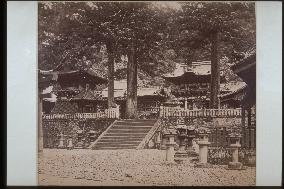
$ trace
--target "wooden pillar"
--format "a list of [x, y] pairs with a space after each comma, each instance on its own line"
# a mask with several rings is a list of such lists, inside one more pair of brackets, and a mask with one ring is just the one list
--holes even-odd
[[220, 38], [219, 33], [217, 30], [213, 30], [211, 33], [211, 73], [210, 92], [210, 108], [215, 109], [219, 109], [220, 107], [220, 101], [219, 97], [220, 93], [220, 68], [218, 51], [219, 39]]
[[188, 102], [186, 97], [185, 99], [185, 110], [189, 109], [188, 108]]
[[249, 139], [248, 144], [250, 149], [252, 147], [251, 143], [252, 145], [251, 139], [252, 141], [251, 130], [251, 107], [249, 107], [248, 110], [248, 129]]
[[136, 45], [134, 45], [133, 43], [129, 46], [131, 46], [130, 51], [129, 49], [127, 68], [127, 90], [126, 109], [126, 117], [129, 119], [133, 119], [137, 118], [138, 114], [137, 113], [137, 62]]
[[43, 135], [42, 120], [42, 99], [41, 94], [38, 100], [38, 152], [42, 152], [43, 150]]
[[245, 116], [246, 112], [244, 105], [242, 105], [241, 108], [241, 118], [242, 132], [242, 145], [245, 146], [244, 142], [245, 144], [245, 118], [246, 120]]

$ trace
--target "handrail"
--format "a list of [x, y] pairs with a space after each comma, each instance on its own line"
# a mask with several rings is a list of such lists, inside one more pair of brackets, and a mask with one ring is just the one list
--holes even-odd
[[141, 149], [145, 148], [145, 146], [151, 139], [155, 134], [155, 133], [160, 126], [160, 122], [158, 119], [154, 125], [147, 134], [144, 138], [142, 142], [140, 143], [136, 149]]
[[103, 131], [97, 139], [89, 145], [88, 149], [93, 149], [93, 148], [98, 142], [108, 131], [109, 130], [113, 127], [113, 125], [119, 120], [115, 120], [105, 131]]

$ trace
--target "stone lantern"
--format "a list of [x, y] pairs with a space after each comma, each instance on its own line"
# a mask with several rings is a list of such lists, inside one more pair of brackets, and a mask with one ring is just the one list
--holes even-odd
[[64, 144], [65, 138], [67, 135], [65, 135], [61, 132], [62, 133], [58, 136], [61, 137], [59, 139], [59, 143], [58, 148], [62, 148], [60, 149], [64, 148]]
[[228, 137], [230, 141], [230, 147], [232, 151], [232, 160], [228, 165], [228, 169], [238, 169], [236, 170], [244, 169], [243, 164], [241, 162], [240, 163], [238, 158], [239, 154], [238, 150], [241, 146], [240, 142], [241, 136], [241, 134], [234, 132], [230, 134], [229, 135]]
[[74, 148], [81, 148], [79, 149], [83, 148], [84, 144], [83, 135], [83, 130], [77, 130], [77, 137], [78, 141], [76, 147]]
[[187, 137], [187, 127], [184, 123], [184, 121], [182, 118], [176, 128], [177, 132], [177, 136], [179, 140], [179, 148], [177, 152], [175, 154], [175, 160], [176, 162], [180, 162], [184, 160], [188, 157], [188, 153], [185, 151], [185, 147], [186, 145], [185, 140]]
[[209, 139], [208, 137], [211, 132], [210, 131], [208, 128], [202, 127], [197, 130], [198, 132], [199, 142], [198, 140], [199, 150], [199, 161], [196, 165], [196, 167], [208, 167], [209, 165], [207, 161], [208, 161], [208, 147], [211, 143], [210, 144]]
[[88, 136], [90, 140], [90, 142], [94, 142], [95, 140], [96, 134], [95, 136], [96, 132], [92, 130], [91, 129], [88, 133]]
[[71, 134], [67, 140], [67, 149], [69, 150], [73, 149], [73, 140]]
[[193, 126], [188, 126], [187, 129], [187, 141], [188, 145], [187, 148], [188, 154], [191, 155], [189, 156], [194, 155], [194, 156], [198, 154], [194, 151], [193, 146], [193, 140], [196, 136], [195, 129]]
[[168, 142], [166, 144], [167, 147], [166, 152], [166, 161], [169, 163], [174, 163], [174, 157], [175, 153], [174, 148], [175, 144], [176, 144], [174, 140], [176, 134], [177, 134], [175, 129], [168, 129], [164, 131], [163, 134], [167, 139], [168, 137]]

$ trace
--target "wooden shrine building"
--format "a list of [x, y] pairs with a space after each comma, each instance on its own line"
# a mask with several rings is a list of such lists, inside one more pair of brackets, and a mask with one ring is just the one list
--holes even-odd
[[[180, 106], [186, 109], [196, 109], [209, 108], [209, 94], [210, 90], [211, 70], [211, 61], [204, 61], [202, 62], [194, 62], [190, 65], [181, 64], [177, 64], [177, 68], [173, 73], [164, 75], [164, 79], [172, 84], [171, 90], [173, 95], [177, 98], [177, 100], [184, 103]], [[243, 82], [235, 82], [225, 83], [225, 78], [221, 72], [220, 85], [220, 96], [221, 107], [228, 108], [233, 108], [240, 107], [240, 100], [242, 97], [246, 84]]]
[[246, 92], [245, 90], [245, 95], [242, 101], [242, 107], [244, 118], [242, 119], [245, 119], [247, 113], [248, 122], [247, 124], [250, 128], [250, 126], [255, 125], [255, 121], [256, 91], [256, 54], [255, 49], [252, 49], [252, 50], [248, 56], [243, 59], [232, 66], [231, 68], [234, 72], [235, 73], [244, 80], [247, 85]]
[[[60, 65], [55, 69], [50, 71], [40, 71], [41, 74], [47, 76], [52, 76], [56, 83], [52, 85], [52, 93], [56, 95], [56, 101], [54, 107], [50, 112], [51, 114], [68, 112], [72, 113], [73, 112], [82, 113], [88, 113], [96, 111], [95, 104], [96, 96], [94, 92], [98, 85], [107, 84], [108, 80], [104, 78], [95, 73], [92, 69], [86, 70], [73, 70], [67, 67], [62, 67], [64, 66]], [[43, 109], [48, 109], [49, 107], [47, 106]]]
[[[137, 104], [138, 114], [148, 113], [149, 114], [153, 113], [154, 114], [158, 114], [159, 108], [161, 104], [162, 103], [166, 101], [167, 97], [168, 97], [166, 92], [160, 87], [154, 86], [150, 86], [152, 87], [138, 87], [137, 92]], [[127, 81], [125, 80], [121, 80], [117, 81], [114, 81], [114, 95], [115, 103], [120, 106], [120, 117], [123, 118], [125, 117], [126, 107], [127, 85]], [[101, 98], [97, 98], [99, 102], [97, 106], [101, 108], [106, 110], [107, 106], [108, 88], [106, 88], [101, 91], [97, 91], [97, 92]]]

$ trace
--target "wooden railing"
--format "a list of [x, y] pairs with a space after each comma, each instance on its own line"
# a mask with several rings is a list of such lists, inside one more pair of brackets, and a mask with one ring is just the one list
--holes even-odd
[[189, 110], [181, 108], [165, 107], [161, 106], [160, 109], [160, 117], [241, 117], [242, 113], [241, 112], [241, 108], [231, 109], [205, 109]]
[[138, 108], [138, 112], [146, 112], [159, 113], [160, 109], [160, 107], [144, 107], [142, 108]]
[[66, 114], [45, 114], [43, 115], [43, 119], [90, 119], [107, 118], [119, 118], [119, 111], [116, 109], [107, 109], [103, 112], [93, 113], [84, 113]]

